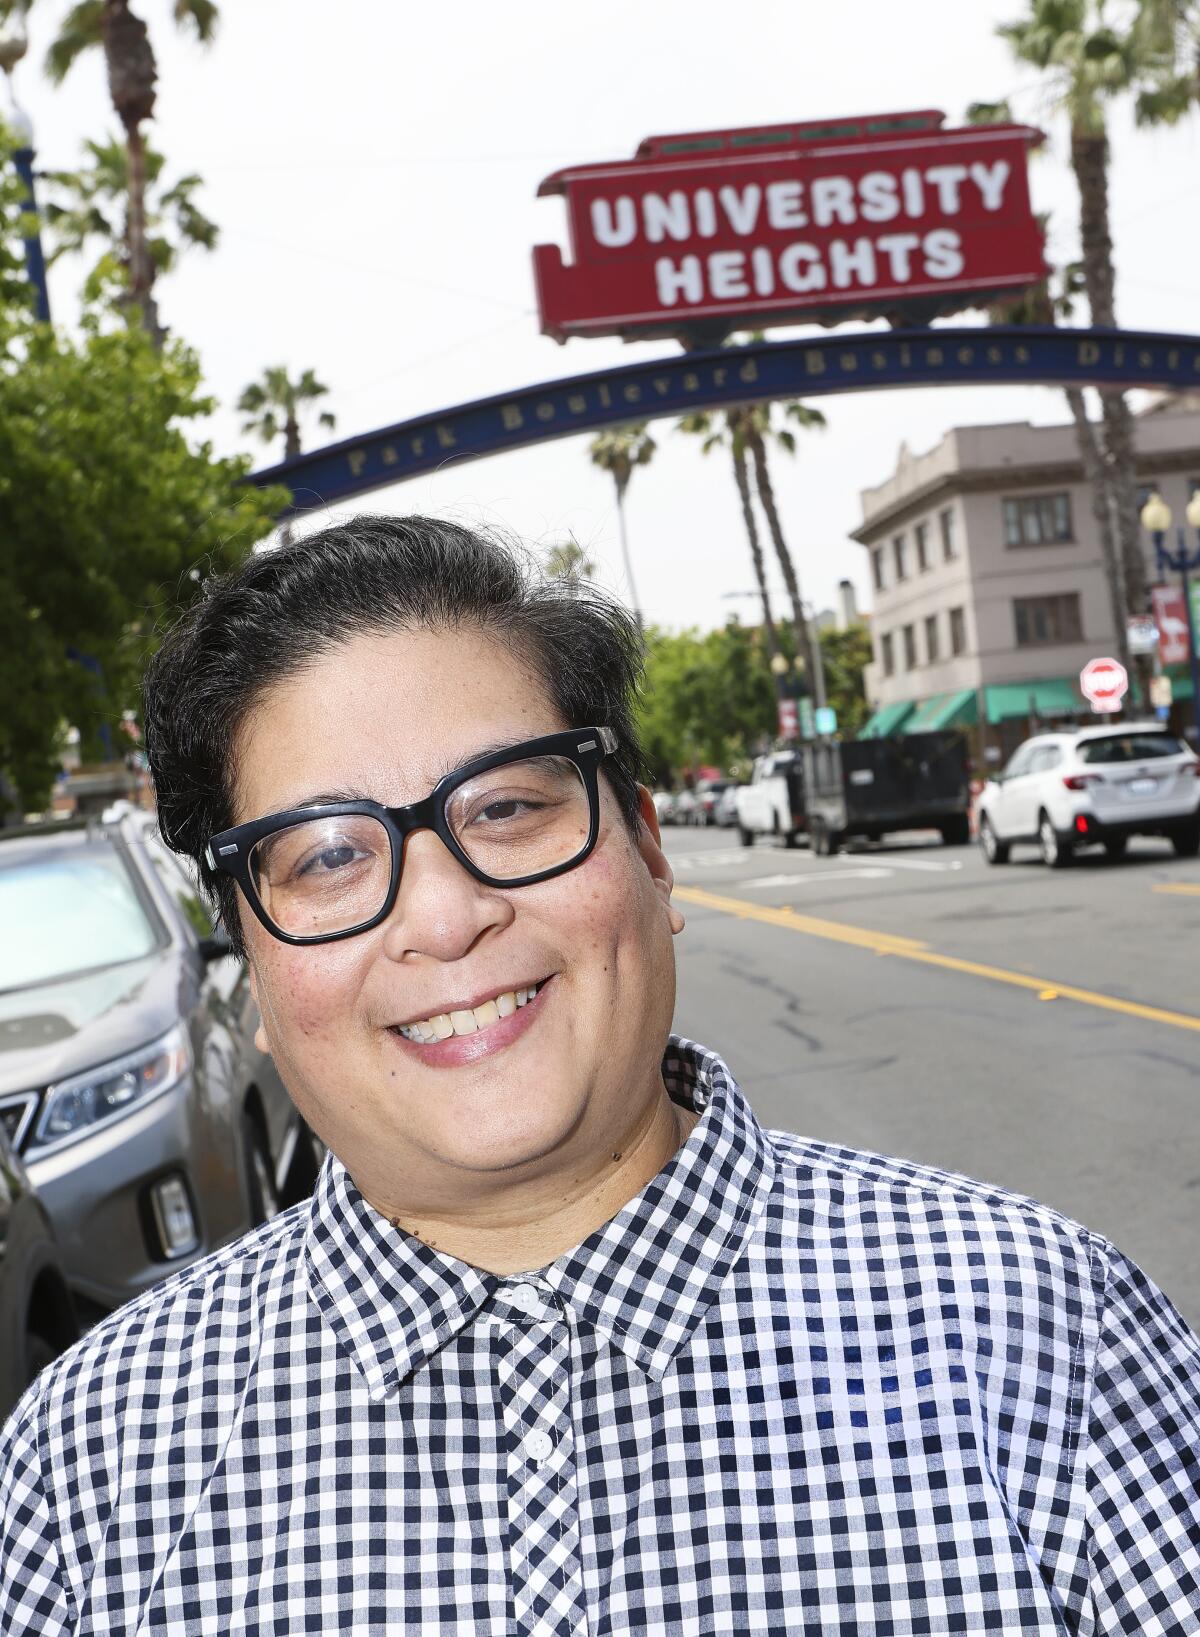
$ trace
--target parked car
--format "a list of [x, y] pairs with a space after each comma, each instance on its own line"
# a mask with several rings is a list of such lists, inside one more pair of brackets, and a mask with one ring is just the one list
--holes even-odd
[[965, 738], [953, 730], [843, 742], [827, 741], [805, 745], [803, 755], [808, 825], [813, 852], [824, 855], [838, 852], [843, 841], [853, 835], [876, 841], [889, 832], [934, 828], [948, 845], [969, 843], [969, 767]]
[[692, 790], [685, 788], [676, 794], [673, 801], [672, 822], [682, 825], [691, 825], [704, 822], [699, 815], [699, 808], [696, 796]]
[[243, 1233], [312, 1188], [319, 1154], [268, 1058], [253, 1045], [258, 1018], [244, 969], [214, 927], [187, 867], [162, 844], [150, 816], [125, 814], [110, 823], [61, 823], [0, 834], [0, 1117], [54, 1224], [75, 1303], [85, 1323], [114, 1308], [170, 1271]]
[[736, 827], [738, 822], [737, 815], [737, 790], [742, 787], [731, 781], [722, 791], [716, 804], [715, 821], [721, 827]]
[[1132, 835], [1168, 837], [1179, 856], [1193, 857], [1200, 853], [1200, 761], [1189, 747], [1157, 722], [1099, 727], [1034, 736], [1017, 748], [1003, 773], [990, 777], [979, 799], [979, 841], [989, 864], [1005, 864], [1014, 843], [1036, 843], [1047, 866], [1063, 867], [1080, 848], [1102, 844], [1111, 858], [1121, 858]]
[[652, 795], [653, 804], [660, 826], [674, 823], [674, 811], [675, 797], [672, 792], [664, 791], [654, 791]]
[[697, 781], [694, 791], [694, 796], [697, 804], [695, 822], [705, 825], [713, 825], [717, 823], [717, 808], [720, 797], [731, 786], [732, 780], [722, 779], [705, 779]]
[[739, 838], [743, 846], [752, 846], [757, 835], [771, 835], [782, 838], [786, 847], [795, 847], [807, 827], [805, 795], [800, 752], [795, 749], [771, 752], [754, 760], [750, 784], [739, 787], [735, 797]]
[[34, 1376], [77, 1338], [77, 1323], [62, 1262], [49, 1216], [0, 1126], [0, 1423], [4, 1420]]

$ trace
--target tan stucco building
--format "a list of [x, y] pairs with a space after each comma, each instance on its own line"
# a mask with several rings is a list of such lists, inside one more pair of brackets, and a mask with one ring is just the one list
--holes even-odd
[[[1084, 480], [1073, 427], [1011, 423], [952, 429], [927, 453], [915, 455], [902, 445], [893, 476], [861, 493], [863, 522], [853, 535], [869, 553], [875, 659], [866, 674], [866, 691], [875, 711], [869, 731], [882, 733], [986, 722], [991, 758], [1006, 752], [1037, 723], [1086, 715], [1077, 677], [1087, 659], [1114, 651], [1115, 631], [1088, 486]], [[1138, 470], [1144, 494], [1159, 488], [1178, 520], [1200, 480], [1200, 406], [1163, 404], [1135, 419]], [[1153, 548], [1145, 541], [1148, 583], [1155, 582]], [[1191, 693], [1185, 678], [1174, 686], [1177, 700]]]

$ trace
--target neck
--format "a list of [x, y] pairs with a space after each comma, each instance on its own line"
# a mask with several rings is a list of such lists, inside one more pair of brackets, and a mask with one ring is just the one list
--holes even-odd
[[576, 1246], [619, 1213], [668, 1163], [689, 1136], [700, 1116], [672, 1103], [665, 1090], [619, 1150], [606, 1154], [584, 1175], [566, 1179], [560, 1174], [550, 1175], [502, 1200], [490, 1194], [482, 1204], [449, 1211], [409, 1212], [369, 1199], [372, 1207], [399, 1229], [441, 1252], [488, 1272], [504, 1275], [541, 1268]]

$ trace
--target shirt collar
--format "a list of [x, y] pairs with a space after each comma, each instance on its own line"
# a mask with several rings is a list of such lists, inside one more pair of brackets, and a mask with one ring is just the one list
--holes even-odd
[[[537, 1281], [573, 1309], [576, 1317], [602, 1333], [647, 1375], [659, 1379], [729, 1275], [770, 1192], [775, 1170], [772, 1147], [721, 1058], [694, 1043], [672, 1036], [663, 1063], [664, 1080], [673, 1101], [702, 1115], [686, 1142], [659, 1173], [611, 1221], [537, 1274]], [[367, 1204], [340, 1161], [328, 1155], [311, 1202], [306, 1254], [311, 1289], [325, 1320], [361, 1370], [373, 1398], [384, 1396], [469, 1324], [505, 1280], [446, 1255], [393, 1227]]]

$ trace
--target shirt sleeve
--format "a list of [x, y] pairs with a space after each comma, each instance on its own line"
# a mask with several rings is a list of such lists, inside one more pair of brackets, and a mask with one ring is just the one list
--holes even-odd
[[43, 1485], [37, 1433], [42, 1394], [35, 1388], [25, 1395], [0, 1435], [0, 1631], [7, 1637], [68, 1637], [74, 1625], [64, 1588], [56, 1535]]
[[1096, 1634], [1127, 1633], [1143, 1637], [1189, 1637], [1200, 1632], [1200, 1341], [1170, 1302], [1138, 1268], [1107, 1243], [1098, 1242], [1105, 1263], [1103, 1304], [1092, 1386], [1086, 1453], [1086, 1500], [1092, 1594]]

